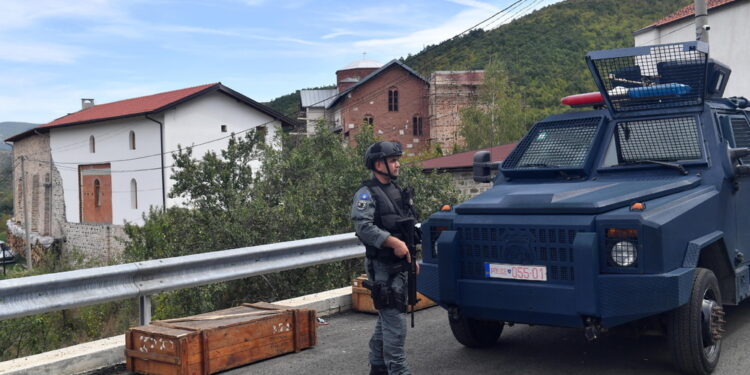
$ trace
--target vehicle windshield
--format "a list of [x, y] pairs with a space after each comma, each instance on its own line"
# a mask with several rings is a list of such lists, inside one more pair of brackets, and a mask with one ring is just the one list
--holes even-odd
[[678, 162], [702, 159], [702, 154], [696, 119], [692, 117], [677, 117], [679, 118], [657, 119], [618, 122], [610, 141], [602, 167], [608, 167], [639, 164], [658, 164], [665, 165]]
[[526, 169], [547, 168], [576, 169], [583, 168], [599, 126], [601, 119], [601, 117], [537, 123], [503, 163], [503, 169]]

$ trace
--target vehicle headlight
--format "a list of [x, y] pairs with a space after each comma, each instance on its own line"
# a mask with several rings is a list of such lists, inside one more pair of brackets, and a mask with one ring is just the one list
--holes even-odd
[[637, 257], [637, 248], [635, 244], [631, 242], [627, 241], [621, 241], [614, 244], [611, 251], [611, 257], [614, 263], [618, 265], [618, 266], [627, 267], [631, 265], [636, 261]]
[[606, 248], [609, 252], [609, 266], [618, 267], [633, 267], [637, 266], [639, 242], [638, 233], [637, 229], [609, 228], [606, 231]]

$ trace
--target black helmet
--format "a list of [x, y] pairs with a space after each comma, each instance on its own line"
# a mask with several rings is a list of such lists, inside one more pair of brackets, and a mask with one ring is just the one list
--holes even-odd
[[375, 161], [395, 156], [399, 156], [403, 155], [400, 143], [396, 142], [380, 141], [371, 145], [367, 150], [364, 157], [364, 162], [366, 169], [375, 170]]

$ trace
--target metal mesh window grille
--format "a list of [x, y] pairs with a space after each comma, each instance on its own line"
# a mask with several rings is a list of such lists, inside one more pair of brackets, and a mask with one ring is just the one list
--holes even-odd
[[575, 277], [573, 243], [577, 233], [585, 229], [579, 228], [558, 228], [544, 227], [522, 228], [483, 226], [458, 226], [457, 230], [461, 239], [461, 246], [460, 250], [463, 278], [486, 280], [485, 263], [517, 264], [547, 266], [548, 281], [555, 283], [574, 283]]
[[[736, 117], [732, 117], [730, 121], [734, 138], [735, 143], [734, 147], [750, 147], [750, 125], [745, 118]], [[750, 164], [750, 155], [745, 157], [741, 158], [742, 164], [746, 165]]]
[[521, 142], [517, 148], [506, 160], [503, 164], [503, 168], [510, 169], [549, 168], [582, 168], [587, 157], [598, 128], [601, 117], [589, 118], [543, 123], [538, 123]]
[[605, 95], [609, 97], [613, 111], [631, 111], [695, 105], [702, 103], [704, 89], [707, 54], [698, 50], [693, 46], [680, 43], [652, 47], [649, 54], [644, 55], [597, 59], [591, 59], [604, 87]]
[[616, 135], [620, 164], [625, 164], [642, 160], [651, 160], [671, 162], [685, 160], [701, 159], [702, 155], [700, 147], [696, 120], [692, 117], [680, 117], [682, 118], [659, 119], [618, 123], [616, 130]]

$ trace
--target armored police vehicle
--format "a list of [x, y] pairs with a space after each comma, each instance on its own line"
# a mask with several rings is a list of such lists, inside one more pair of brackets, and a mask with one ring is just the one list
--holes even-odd
[[[447, 310], [454, 338], [469, 348], [495, 344], [505, 324], [521, 323], [582, 328], [588, 339], [595, 339], [601, 330], [629, 323], [651, 324], [664, 330], [677, 366], [686, 373], [710, 374], [718, 363], [725, 323], [723, 305], [735, 305], [750, 295], [750, 177], [746, 177], [750, 168], [750, 128], [746, 98], [722, 98], [731, 70], [708, 56], [708, 45], [700, 41], [592, 52], [585, 58], [599, 91], [563, 98], [563, 104], [594, 108], [553, 115], [535, 124], [501, 165], [490, 163], [487, 152], [476, 153], [474, 161], [475, 180], [493, 182], [493, 188], [451, 209], [433, 214], [422, 225], [424, 250], [418, 289]], [[492, 168], [498, 169], [496, 177], [490, 178]]]

